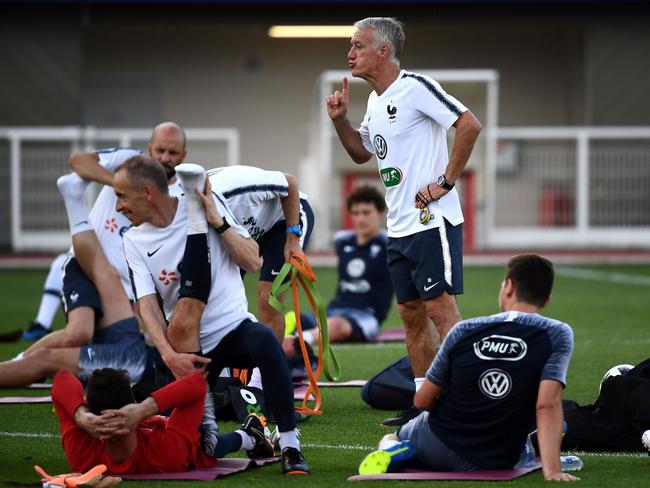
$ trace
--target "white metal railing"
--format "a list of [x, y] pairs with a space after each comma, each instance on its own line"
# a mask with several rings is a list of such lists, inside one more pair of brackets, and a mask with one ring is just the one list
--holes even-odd
[[486, 168], [486, 224], [485, 246], [491, 248], [575, 248], [650, 247], [650, 127], [523, 127], [519, 128], [499, 128], [497, 135], [499, 150], [495, 166]]
[[[55, 185], [56, 178], [69, 170], [66, 163], [70, 153], [81, 150], [91, 150], [109, 147], [137, 147], [144, 150], [151, 133], [151, 128], [102, 129], [91, 127], [10, 127], [0, 128], [0, 138], [9, 141], [8, 161], [10, 168], [11, 208], [10, 212], [12, 248], [16, 251], [36, 250], [49, 251], [64, 249], [70, 242], [63, 205]], [[188, 140], [188, 161], [200, 162], [209, 167], [240, 162], [238, 129], [228, 128], [189, 128], [185, 130]]]

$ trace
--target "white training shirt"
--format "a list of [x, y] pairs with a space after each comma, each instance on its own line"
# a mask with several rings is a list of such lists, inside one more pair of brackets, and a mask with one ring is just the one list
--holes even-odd
[[369, 96], [367, 110], [359, 131], [364, 147], [376, 156], [382, 181], [386, 187], [387, 218], [388, 236], [401, 237], [438, 227], [442, 224], [441, 214], [453, 225], [463, 223], [463, 217], [457, 192], [455, 188], [436, 202], [430, 203], [428, 207], [432, 218], [426, 225], [419, 222], [419, 210], [415, 206], [415, 197], [420, 188], [430, 183], [436, 183], [439, 176], [443, 174], [448, 164], [448, 157], [446, 132], [467, 108], [453, 97], [447, 94], [435, 80], [419, 74], [402, 70], [397, 78], [380, 97], [374, 90]]
[[[185, 197], [181, 195], [178, 199], [178, 207], [172, 223], [166, 227], [157, 227], [149, 223], [144, 223], [129, 230], [124, 236], [124, 248], [127, 262], [132, 274], [132, 283], [136, 299], [158, 293], [162, 299], [164, 314], [169, 322], [179, 297], [181, 273], [179, 266], [182, 262], [187, 236], [186, 227], [187, 221], [185, 203]], [[248, 305], [239, 267], [235, 264], [214, 228], [209, 227], [209, 236], [212, 282], [210, 294], [200, 322], [200, 345], [203, 353], [209, 353], [231, 331], [246, 319], [257, 320], [254, 316], [248, 312]], [[236, 224], [222, 197], [213, 193], [219, 215], [226, 216], [231, 224], [231, 228], [244, 237], [249, 237], [247, 231]]]
[[[235, 165], [226, 167], [209, 170], [207, 174], [213, 189], [224, 197], [237, 222], [248, 231], [251, 237], [257, 241], [266, 232], [278, 222], [285, 219], [280, 198], [288, 197], [288, 182], [284, 174], [279, 171], [270, 171], [255, 167], [243, 165]], [[307, 198], [304, 194], [300, 193], [300, 198]], [[304, 223], [307, 219], [301, 219]]]
[[[122, 285], [129, 299], [134, 299], [130, 282], [127, 265], [124, 256], [122, 241], [124, 234], [131, 226], [131, 222], [122, 214], [115, 209], [117, 199], [112, 186], [103, 186], [89, 214], [89, 220], [98, 238], [101, 247], [109, 263], [118, 271]], [[118, 148], [97, 151], [100, 165], [113, 174], [119, 166], [132, 157], [142, 153], [138, 150], [127, 148]], [[182, 188], [178, 180], [169, 186], [169, 192], [173, 197], [182, 193]], [[74, 256], [74, 251], [71, 247], [70, 252]]]

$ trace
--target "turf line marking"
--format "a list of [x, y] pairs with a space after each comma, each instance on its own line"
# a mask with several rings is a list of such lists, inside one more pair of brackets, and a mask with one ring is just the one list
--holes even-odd
[[0, 431], [0, 437], [5, 437], [16, 438], [20, 437], [27, 438], [55, 438], [59, 439], [61, 435], [57, 434], [38, 432], [10, 432]]
[[650, 277], [642, 275], [633, 275], [621, 273], [613, 273], [582, 268], [566, 267], [559, 267], [555, 269], [557, 274], [565, 277], [597, 281], [603, 281], [621, 284], [636, 285], [650, 286]]
[[[319, 443], [301, 442], [302, 447], [312, 448], [346, 450], [367, 451], [372, 451], [377, 447], [358, 444], [321, 444]], [[646, 458], [649, 454], [643, 453], [617, 452], [596, 452], [570, 451], [569, 453], [574, 455], [590, 457], [619, 457]], [[57, 434], [41, 432], [14, 432], [0, 431], [0, 437], [19, 438], [49, 438], [58, 439], [61, 437]]]
[[335, 449], [351, 450], [368, 451], [376, 450], [376, 447], [357, 444], [353, 445], [343, 444], [333, 445], [335, 444], [321, 444], [315, 443], [301, 442], [301, 446], [309, 448]]

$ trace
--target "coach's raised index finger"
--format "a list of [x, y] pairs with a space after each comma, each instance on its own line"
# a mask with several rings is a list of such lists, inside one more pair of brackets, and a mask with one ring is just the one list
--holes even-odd
[[342, 91], [342, 95], [345, 100], [349, 99], [348, 98], [348, 89], [349, 83], [347, 77], [344, 77], [342, 80], [342, 87], [343, 85]]

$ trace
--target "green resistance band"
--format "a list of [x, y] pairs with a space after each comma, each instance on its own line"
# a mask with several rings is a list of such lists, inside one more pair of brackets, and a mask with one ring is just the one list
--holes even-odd
[[[277, 298], [287, 291], [291, 286], [292, 281], [297, 280], [312, 298], [316, 307], [315, 313], [318, 317], [320, 325], [320, 332], [322, 343], [322, 349], [323, 372], [328, 380], [335, 381], [339, 379], [341, 374], [340, 366], [336, 357], [329, 343], [327, 319], [324, 302], [313, 281], [297, 269], [295, 265], [290, 262], [286, 262], [283, 266], [273, 282], [272, 289], [269, 299], [269, 304], [279, 312], [284, 313], [286, 306]], [[289, 274], [291, 279], [285, 280]]]

